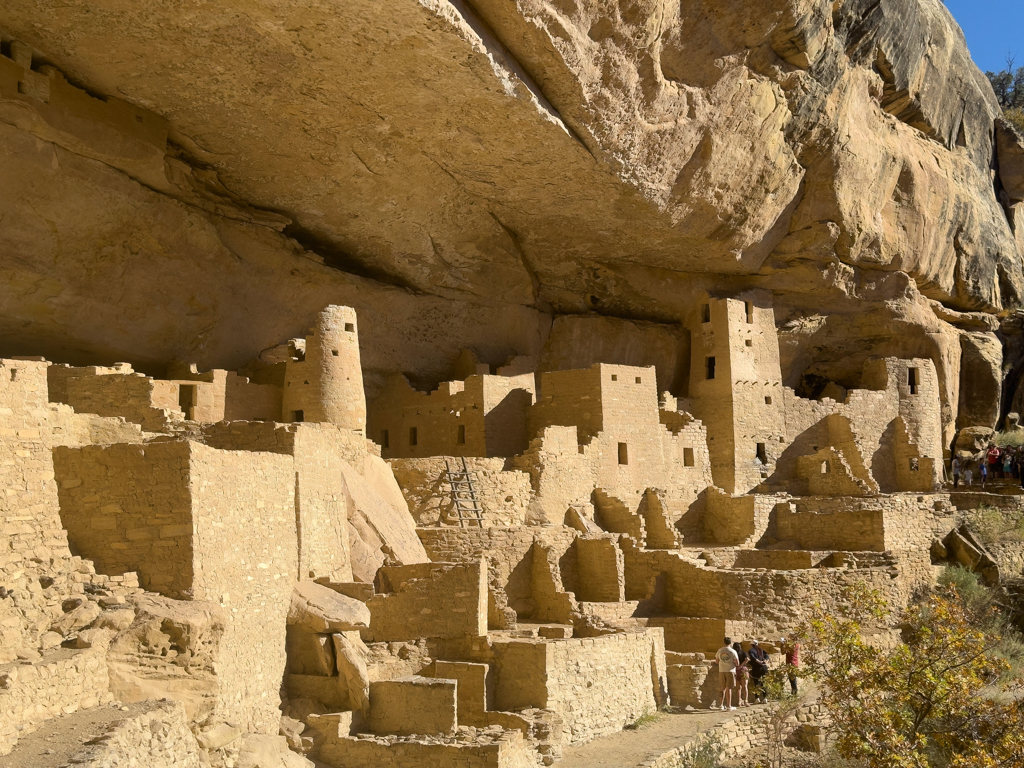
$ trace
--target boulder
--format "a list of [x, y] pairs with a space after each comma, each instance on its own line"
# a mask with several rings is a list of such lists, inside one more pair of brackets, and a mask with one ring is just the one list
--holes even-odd
[[197, 740], [200, 746], [206, 750], [215, 750], [220, 749], [230, 744], [240, 737], [244, 732], [242, 728], [222, 722], [208, 726], [197, 734]]
[[994, 333], [964, 332], [961, 336], [961, 359], [959, 405], [956, 423], [958, 429], [973, 427], [995, 428], [999, 419], [1001, 406], [1003, 350], [1002, 345]]
[[370, 614], [366, 606], [361, 602], [312, 581], [304, 581], [297, 584], [292, 593], [287, 620], [289, 625], [300, 627], [311, 633], [326, 634], [345, 631], [364, 629], [369, 626]]
[[52, 625], [51, 629], [55, 632], [65, 636], [84, 628], [90, 625], [100, 617], [102, 610], [96, 603], [86, 602], [66, 613]]
[[350, 708], [365, 713], [369, 706], [369, 692], [370, 682], [366, 660], [368, 652], [358, 633], [340, 633], [333, 636], [339, 675], [344, 682], [344, 686], [348, 693]]
[[955, 441], [954, 448], [955, 453], [962, 454], [966, 453], [974, 456], [986, 448], [991, 441], [994, 434], [994, 429], [987, 427], [968, 427], [963, 429], [959, 430]]
[[365, 477], [345, 462], [341, 466], [348, 512], [349, 533], [353, 578], [363, 582], [372, 582], [379, 567], [385, 564], [405, 565], [430, 561], [416, 533], [415, 523], [401, 494], [388, 467], [382, 467], [377, 462], [384, 463], [377, 457], [372, 457], [366, 462]]
[[235, 768], [314, 768], [314, 763], [289, 749], [285, 736], [264, 735], [248, 733], [241, 738], [238, 756], [234, 763]]
[[287, 658], [287, 668], [290, 673], [311, 675], [332, 676], [336, 673], [333, 645], [330, 635], [312, 633], [304, 627], [290, 624], [287, 628], [286, 648]]

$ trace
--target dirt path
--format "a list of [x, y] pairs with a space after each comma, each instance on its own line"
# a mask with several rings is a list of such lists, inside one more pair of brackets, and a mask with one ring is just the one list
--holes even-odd
[[598, 738], [580, 746], [564, 749], [562, 760], [556, 763], [557, 768], [594, 768], [600, 766], [611, 768], [635, 768], [649, 760], [684, 744], [699, 733], [740, 714], [760, 709], [760, 705], [725, 713], [706, 710], [699, 710], [674, 714], [662, 714], [656, 722], [635, 731], [628, 730]]

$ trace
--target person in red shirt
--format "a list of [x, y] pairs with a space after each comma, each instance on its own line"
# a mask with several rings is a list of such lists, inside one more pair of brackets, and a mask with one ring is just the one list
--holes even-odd
[[1001, 453], [1000, 449], [993, 444], [990, 443], [987, 453], [987, 459], [989, 472], [989, 476], [992, 480], [996, 478], [996, 473], [1000, 471], [1000, 463]]
[[796, 696], [798, 691], [798, 687], [796, 671], [800, 664], [800, 645], [796, 641], [788, 642], [783, 636], [780, 640], [780, 647], [785, 656], [785, 661], [787, 668], [792, 695]]

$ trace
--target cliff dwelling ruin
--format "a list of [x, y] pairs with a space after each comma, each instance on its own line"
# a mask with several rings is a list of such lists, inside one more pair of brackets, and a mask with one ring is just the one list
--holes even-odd
[[[973, 462], [998, 430], [1015, 433], [1024, 404], [1024, 239], [1024, 139], [1003, 119], [949, 12], [928, 0], [833, 3], [725, 4], [715, 15], [657, 3], [408, 0], [293, 9], [228, 2], [214, 8], [12, 1], [0, 10], [0, 723], [0, 767], [191, 768], [513, 768], [587, 764], [580, 747], [614, 736], [654, 711], [704, 711], [722, 694], [714, 655], [724, 636], [760, 643], [778, 661], [781, 638], [852, 582], [870, 584], [898, 610], [956, 561], [994, 581], [1024, 575], [1024, 548], [986, 549], [962, 525], [985, 505], [1024, 514], [1020, 488], [952, 486], [951, 459]], [[731, 758], [762, 745], [769, 705], [699, 721]], [[620, 764], [678, 768], [680, 744]], [[788, 729], [817, 733], [813, 702]]]

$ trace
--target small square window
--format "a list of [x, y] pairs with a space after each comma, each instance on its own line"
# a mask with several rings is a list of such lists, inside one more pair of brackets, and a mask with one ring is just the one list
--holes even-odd
[[764, 400], [766, 405], [771, 405], [773, 401], [771, 396], [765, 396]]
[[355, 328], [353, 323], [346, 323], [345, 326], [345, 331], [348, 332], [354, 332]]
[[617, 381], [618, 379], [618, 378], [616, 374], [612, 374], [611, 376], [611, 380], [613, 381]]
[[753, 346], [752, 340], [750, 339], [746, 339], [745, 342], [745, 346], [749, 348]]
[[295, 410], [292, 414], [292, 422], [304, 422], [304, 410]]
[[686, 447], [683, 450], [683, 454], [684, 466], [691, 467], [695, 465], [694, 458], [694, 453], [692, 448]]
[[332, 350], [332, 356], [339, 356], [339, 351], [337, 350]]
[[621, 465], [628, 465], [628, 447], [626, 443], [618, 443], [618, 463]]
[[635, 379], [635, 383], [637, 384], [641, 384], [642, 382], [642, 377], [636, 377]]

